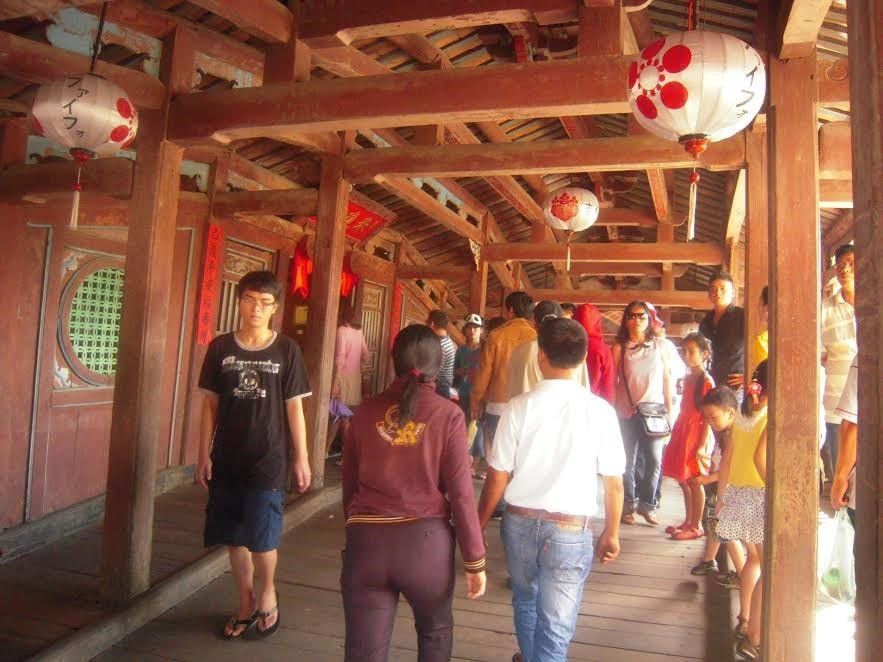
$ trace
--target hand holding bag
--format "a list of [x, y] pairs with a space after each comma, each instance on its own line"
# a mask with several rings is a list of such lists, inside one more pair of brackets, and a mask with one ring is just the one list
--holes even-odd
[[[625, 371], [626, 347], [623, 343], [620, 358], [620, 367], [623, 383], [631, 406], [641, 421], [644, 434], [652, 439], [670, 436], [672, 432], [665, 405], [661, 403], [655, 403], [643, 402], [635, 404], [631, 394], [627, 377]], [[663, 355], [663, 364], [667, 371], [667, 364]], [[657, 344], [657, 349], [662, 352], [664, 351]]]

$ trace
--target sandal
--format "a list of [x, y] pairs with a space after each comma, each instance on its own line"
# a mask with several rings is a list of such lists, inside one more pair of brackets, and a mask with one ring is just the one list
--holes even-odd
[[649, 525], [655, 526], [659, 524], [659, 521], [655, 511], [651, 510], [643, 511], [639, 510], [638, 514], [642, 516]]
[[746, 637], [737, 642], [736, 647], [736, 651], [743, 659], [750, 660], [760, 660], [760, 648], [751, 643]]
[[[255, 612], [252, 616], [244, 619], [240, 619], [235, 615], [230, 618], [222, 630], [222, 634], [226, 640], [231, 640], [241, 638], [256, 624], [259, 612]], [[238, 627], [244, 627], [241, 631], [237, 633]]]
[[635, 523], [635, 518], [633, 513], [630, 513], [621, 515], [621, 524], [634, 525]]
[[694, 540], [705, 536], [704, 531], [700, 528], [684, 527], [686, 528], [678, 530], [670, 536], [675, 540]]
[[737, 640], [744, 641], [746, 636], [748, 621], [748, 619], [743, 617], [740, 614], [737, 618], [737, 623], [734, 629], [734, 634]]
[[669, 535], [673, 535], [677, 532], [688, 528], [688, 523], [685, 521], [678, 525], [670, 525], [665, 528], [665, 533]]
[[709, 561], [702, 561], [691, 569], [691, 575], [697, 576], [717, 574], [719, 572], [717, 561], [713, 559]]
[[281, 620], [277, 594], [277, 605], [267, 611], [258, 611], [255, 615], [255, 624], [259, 621], [264, 621], [264, 622], [275, 614], [276, 619], [272, 626], [262, 630], [257, 624], [254, 629], [254, 635], [256, 638], [263, 639], [271, 636], [278, 630]]

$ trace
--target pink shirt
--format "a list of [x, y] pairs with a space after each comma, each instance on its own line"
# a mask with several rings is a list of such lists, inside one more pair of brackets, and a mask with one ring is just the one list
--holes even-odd
[[363, 362], [367, 359], [369, 352], [361, 329], [356, 329], [346, 326], [340, 326], [337, 331], [335, 354], [335, 365], [338, 371], [344, 373], [359, 373]]

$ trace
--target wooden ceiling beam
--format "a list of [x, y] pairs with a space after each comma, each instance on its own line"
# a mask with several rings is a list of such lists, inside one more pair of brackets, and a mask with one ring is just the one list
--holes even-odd
[[374, 180], [389, 190], [415, 208], [454, 232], [483, 244], [484, 238], [481, 230], [442, 204], [435, 198], [416, 186], [410, 180], [399, 177], [379, 175]]
[[213, 216], [231, 218], [238, 215], [268, 214], [277, 215], [311, 216], [317, 214], [318, 204], [318, 190], [311, 188], [303, 189], [285, 189], [254, 191], [242, 191], [232, 192], [220, 191], [215, 194], [213, 210]]
[[[636, 276], [654, 278], [662, 278], [664, 269], [659, 265], [635, 263], [593, 262], [573, 262], [568, 273], [572, 276]], [[683, 276], [692, 265], [677, 264], [672, 266], [672, 272], [675, 277]]]
[[[199, 51], [254, 74], [262, 75], [264, 67], [264, 54], [261, 50], [174, 13], [162, 10], [142, 0], [114, 0], [107, 5], [107, 21], [115, 23], [159, 39], [165, 39], [174, 29], [182, 27], [193, 33], [194, 48]], [[82, 7], [82, 11], [96, 15], [100, 14], [100, 5], [94, 2], [93, 5]]]
[[[493, 121], [477, 122], [478, 127], [490, 142], [500, 144], [513, 142], [497, 122]], [[524, 178], [527, 183], [533, 190], [538, 199], [544, 199], [548, 194], [548, 189], [542, 177], [537, 175], [525, 175]]]
[[781, 5], [778, 21], [781, 27], [777, 36], [778, 49], [780, 59], [800, 58], [809, 56], [815, 47], [822, 24], [833, 0], [785, 0]]
[[369, 126], [377, 128], [426, 124], [483, 121], [503, 116], [516, 119], [567, 114], [585, 115], [629, 112], [624, 82], [631, 57], [592, 57], [549, 62], [391, 74], [346, 79], [312, 80], [294, 84], [277, 83], [255, 88], [210, 91], [180, 95], [171, 103], [170, 138], [179, 141], [207, 140], [220, 133], [230, 138], [271, 137], [293, 131], [357, 130]]
[[819, 181], [820, 197], [820, 208], [852, 208], [853, 202], [852, 181], [843, 179], [835, 180], [822, 179]]
[[852, 175], [851, 130], [850, 121], [830, 122], [823, 124], [818, 133], [819, 177], [826, 179], [851, 179]]
[[738, 242], [740, 234], [746, 218], [746, 171], [743, 169], [739, 171], [733, 193], [728, 220], [725, 231], [725, 242]]
[[276, 0], [189, 0], [191, 4], [195, 5], [220, 17], [232, 23], [244, 31], [264, 41], [274, 43], [287, 43], [291, 38], [293, 31], [293, 15], [285, 6]]
[[[570, 246], [571, 262], [595, 261], [600, 262], [675, 262], [705, 265], [723, 265], [724, 255], [720, 245], [713, 243], [693, 242], [689, 243], [675, 242], [657, 242], [655, 243], [577, 243]], [[566, 259], [567, 247], [546, 242], [518, 242], [520, 243], [492, 244], [486, 248], [486, 259], [491, 262], [498, 261], [537, 261], [544, 262]]]
[[[27, 198], [32, 201], [38, 201], [42, 197], [58, 193], [72, 199], [72, 188], [77, 179], [78, 164], [74, 160], [66, 161], [51, 161], [39, 164], [25, 164], [13, 166], [0, 172], [0, 202], [15, 202]], [[89, 160], [83, 166], [80, 180], [84, 191], [93, 194], [102, 194], [126, 199], [131, 195], [134, 167], [134, 161], [120, 157], [111, 157]]]
[[[624, 137], [500, 144], [450, 145], [439, 147], [418, 146], [365, 150], [349, 153], [345, 159], [345, 175], [355, 181], [366, 181], [378, 174], [405, 176], [453, 177], [483, 177], [525, 173], [544, 174], [589, 170], [612, 171], [647, 169], [652, 167], [681, 168], [693, 167], [694, 161], [681, 145], [648, 135]], [[745, 166], [744, 136], [739, 135], [713, 144], [702, 157], [699, 165], [713, 171], [737, 170]]]
[[403, 34], [426, 33], [442, 30], [511, 23], [532, 22], [545, 25], [570, 22], [575, 19], [577, 7], [573, 0], [520, 0], [513, 2], [506, 0], [434, 0], [430, 2], [415, 2], [411, 0], [386, 0], [380, 14], [375, 0], [326, 0], [314, 3], [312, 11], [304, 12], [300, 31], [302, 39], [309, 45], [323, 46], [335, 39], [347, 44], [359, 39], [371, 39]]
[[[45, 84], [68, 72], [83, 72], [89, 70], [90, 58], [46, 44], [0, 31], [0, 75], [39, 84]], [[166, 88], [160, 80], [144, 72], [112, 64], [99, 60], [96, 64], [95, 73], [124, 88], [138, 108], [159, 109], [164, 102], [166, 97]]]
[[656, 306], [690, 308], [696, 310], [704, 310], [712, 308], [707, 293], [703, 291], [657, 290], [635, 290], [629, 289], [607, 290], [592, 289], [576, 290], [548, 289], [532, 289], [531, 294], [535, 300], [545, 300], [568, 301], [576, 304], [589, 303], [596, 305], [618, 305], [625, 306], [636, 300], [652, 302]]
[[441, 280], [452, 282], [458, 282], [468, 280], [475, 269], [468, 266], [459, 266], [443, 267], [435, 265], [403, 265], [397, 269], [397, 278], [404, 279]]

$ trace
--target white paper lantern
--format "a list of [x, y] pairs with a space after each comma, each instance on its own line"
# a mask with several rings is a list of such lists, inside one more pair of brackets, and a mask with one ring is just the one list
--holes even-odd
[[751, 122], [763, 104], [766, 90], [766, 77], [763, 63], [758, 53], [746, 43], [730, 35], [702, 30], [690, 30], [670, 34], [648, 45], [631, 65], [628, 82], [629, 101], [637, 121], [650, 132], [665, 139], [682, 142], [691, 153], [698, 155], [709, 142], [719, 141], [737, 133]]
[[[94, 157], [112, 156], [131, 143], [137, 133], [138, 117], [134, 104], [124, 90], [114, 83], [92, 73], [84, 73], [61, 78], [40, 87], [36, 95], [32, 111], [41, 132], [49, 139], [68, 147], [72, 156], [81, 164]], [[77, 181], [73, 183], [74, 197], [70, 226], [76, 229], [79, 204], [79, 193], [82, 189], [78, 172]]]
[[566, 187], [550, 193], [545, 202], [543, 210], [546, 223], [554, 229], [563, 230], [567, 232], [576, 232], [589, 228], [596, 222], [599, 212], [599, 202], [594, 193], [586, 189], [575, 187]]

